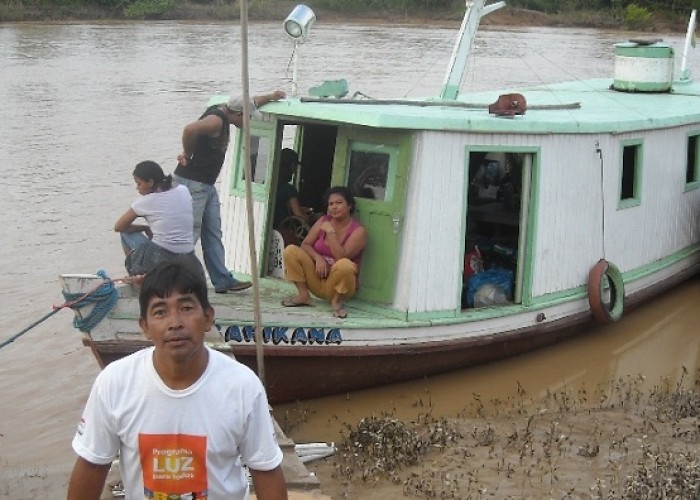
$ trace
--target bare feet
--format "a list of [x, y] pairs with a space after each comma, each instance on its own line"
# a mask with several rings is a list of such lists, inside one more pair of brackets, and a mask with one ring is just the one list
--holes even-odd
[[334, 317], [342, 319], [347, 317], [347, 313], [343, 306], [342, 300], [340, 300], [340, 296], [336, 295], [331, 301], [331, 305], [333, 312]]

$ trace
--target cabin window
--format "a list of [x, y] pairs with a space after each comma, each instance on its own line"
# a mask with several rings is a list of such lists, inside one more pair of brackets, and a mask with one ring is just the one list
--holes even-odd
[[[250, 162], [253, 182], [259, 184], [264, 184], [266, 179], [268, 163], [269, 163], [271, 149], [270, 145], [271, 143], [268, 138], [255, 135], [251, 135], [251, 145]], [[245, 170], [243, 173], [243, 181], [245, 178]]]
[[393, 194], [393, 183], [398, 148], [393, 146], [366, 144], [368, 143], [351, 143], [351, 149], [349, 157], [349, 162], [347, 184], [355, 197], [385, 201], [391, 201]]
[[637, 142], [633, 143], [623, 143], [622, 160], [622, 171], [620, 189], [620, 200], [622, 208], [629, 206], [635, 206], [639, 204], [641, 192], [641, 173], [642, 153], [641, 144]]
[[[273, 130], [267, 123], [257, 122], [251, 122], [250, 150], [250, 163], [252, 175], [253, 193], [256, 198], [262, 198], [265, 194], [265, 186], [270, 180], [270, 165], [272, 161], [273, 151], [272, 149], [274, 142], [272, 138]], [[245, 166], [243, 152], [243, 146], [244, 138], [241, 130], [237, 128], [236, 137], [236, 146], [234, 160], [234, 165], [233, 186], [234, 190], [242, 193], [245, 192]]]
[[699, 186], [700, 176], [700, 170], [698, 148], [700, 146], [699, 135], [691, 135], [688, 137], [687, 152], [686, 179], [686, 188], [693, 188]]

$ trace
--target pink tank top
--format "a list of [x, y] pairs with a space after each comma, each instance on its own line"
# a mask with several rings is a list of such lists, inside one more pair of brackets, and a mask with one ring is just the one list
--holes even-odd
[[[325, 240], [326, 236], [326, 231], [321, 230], [318, 237], [313, 246], [314, 250], [328, 260], [331, 265], [334, 263], [331, 250]], [[350, 224], [344, 236], [340, 242], [343, 246], [354, 230], [361, 226], [359, 222], [352, 218]], [[362, 251], [351, 260], [357, 265], [357, 271], [359, 277], [359, 270], [363, 252]], [[321, 219], [328, 222], [331, 218], [327, 214]]]

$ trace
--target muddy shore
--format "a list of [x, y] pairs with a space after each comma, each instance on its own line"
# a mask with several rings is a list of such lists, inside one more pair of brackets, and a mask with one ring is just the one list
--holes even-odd
[[323, 493], [334, 499], [380, 498], [387, 500], [410, 498], [476, 499], [551, 498], [631, 499], [700, 498], [700, 395], [697, 378], [693, 390], [659, 386], [646, 394], [638, 388], [642, 378], [613, 381], [605, 391], [596, 394], [563, 391], [531, 406], [516, 400], [498, 404], [489, 410], [476, 401], [470, 415], [461, 415], [454, 418], [434, 417], [428, 407], [425, 414], [414, 422], [401, 422], [388, 415], [376, 415], [365, 418], [346, 432], [344, 442], [334, 457], [310, 463], [306, 466], [320, 478]]

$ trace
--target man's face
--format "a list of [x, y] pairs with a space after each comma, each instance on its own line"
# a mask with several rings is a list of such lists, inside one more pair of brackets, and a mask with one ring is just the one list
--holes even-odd
[[154, 343], [157, 355], [168, 357], [174, 361], [185, 362], [198, 353], [202, 352], [204, 336], [212, 327], [214, 318], [214, 312], [212, 308], [204, 309], [195, 295], [173, 291], [169, 297], [164, 298], [154, 297], [150, 300], [145, 318], [140, 318], [139, 323], [147, 338]]
[[229, 113], [229, 119], [230, 123], [238, 128], [241, 128], [243, 124], [243, 113], [239, 111], [234, 111]]

